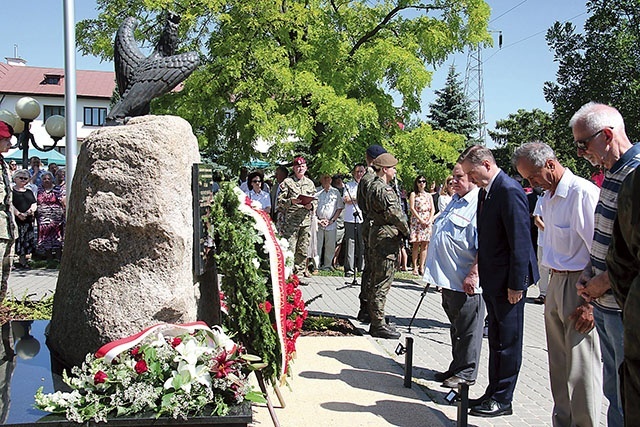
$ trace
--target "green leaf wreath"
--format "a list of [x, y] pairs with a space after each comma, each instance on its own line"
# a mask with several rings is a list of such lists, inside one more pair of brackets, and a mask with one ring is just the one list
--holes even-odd
[[238, 208], [240, 202], [233, 189], [234, 185], [226, 183], [221, 185], [220, 191], [216, 193], [211, 210], [211, 219], [216, 247], [216, 258], [218, 270], [221, 275], [221, 285], [229, 315], [223, 318], [224, 325], [236, 339], [245, 345], [249, 353], [258, 355], [266, 365], [262, 370], [264, 377], [273, 384], [277, 384], [277, 373], [281, 371], [281, 352], [276, 331], [274, 330], [270, 316], [264, 309], [264, 303], [271, 299], [270, 267], [268, 257], [264, 249], [264, 236], [257, 233], [254, 227], [253, 219], [242, 213]]

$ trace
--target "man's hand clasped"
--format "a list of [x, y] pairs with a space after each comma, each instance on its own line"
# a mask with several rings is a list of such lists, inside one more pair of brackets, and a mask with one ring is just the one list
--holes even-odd
[[515, 290], [508, 288], [508, 299], [511, 304], [515, 304], [519, 302], [522, 299], [523, 295], [523, 291], [521, 290]]
[[586, 303], [581, 305], [577, 307], [573, 313], [569, 316], [569, 320], [575, 321], [574, 328], [579, 332], [585, 334], [589, 333], [594, 327], [593, 308], [590, 304]]

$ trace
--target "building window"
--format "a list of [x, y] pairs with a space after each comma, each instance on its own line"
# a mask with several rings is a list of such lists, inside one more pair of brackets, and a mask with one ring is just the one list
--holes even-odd
[[63, 106], [56, 106], [44, 105], [43, 109], [44, 115], [44, 121], [45, 121], [50, 117], [54, 115], [59, 115], [64, 117], [65, 115], [65, 107]]
[[102, 126], [104, 123], [106, 118], [107, 112], [107, 108], [91, 107], [84, 107], [84, 126]]
[[45, 74], [44, 77], [42, 84], [49, 85], [60, 85], [60, 82], [63, 76], [58, 74]]

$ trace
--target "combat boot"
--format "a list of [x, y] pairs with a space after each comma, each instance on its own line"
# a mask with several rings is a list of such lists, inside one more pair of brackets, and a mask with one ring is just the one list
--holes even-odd
[[369, 333], [373, 337], [377, 337], [387, 339], [395, 339], [400, 338], [401, 334], [398, 332], [392, 329], [386, 325], [381, 325], [377, 326], [371, 326]]

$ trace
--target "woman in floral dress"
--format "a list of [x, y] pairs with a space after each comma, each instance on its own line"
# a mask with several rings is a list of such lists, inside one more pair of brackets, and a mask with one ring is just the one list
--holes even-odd
[[44, 256], [50, 261], [55, 253], [58, 259], [60, 257], [63, 244], [63, 234], [65, 218], [65, 212], [64, 197], [59, 186], [54, 187], [53, 176], [50, 172], [45, 172], [42, 176], [42, 183], [38, 190], [36, 218], [38, 223], [38, 239], [36, 253], [40, 256]]
[[414, 181], [414, 191], [410, 194], [409, 201], [409, 207], [411, 212], [410, 225], [410, 243], [412, 243], [412, 251], [413, 275], [423, 275], [428, 246], [431, 237], [432, 223], [433, 217], [435, 212], [433, 198], [426, 190], [426, 178], [422, 175], [418, 175]]

